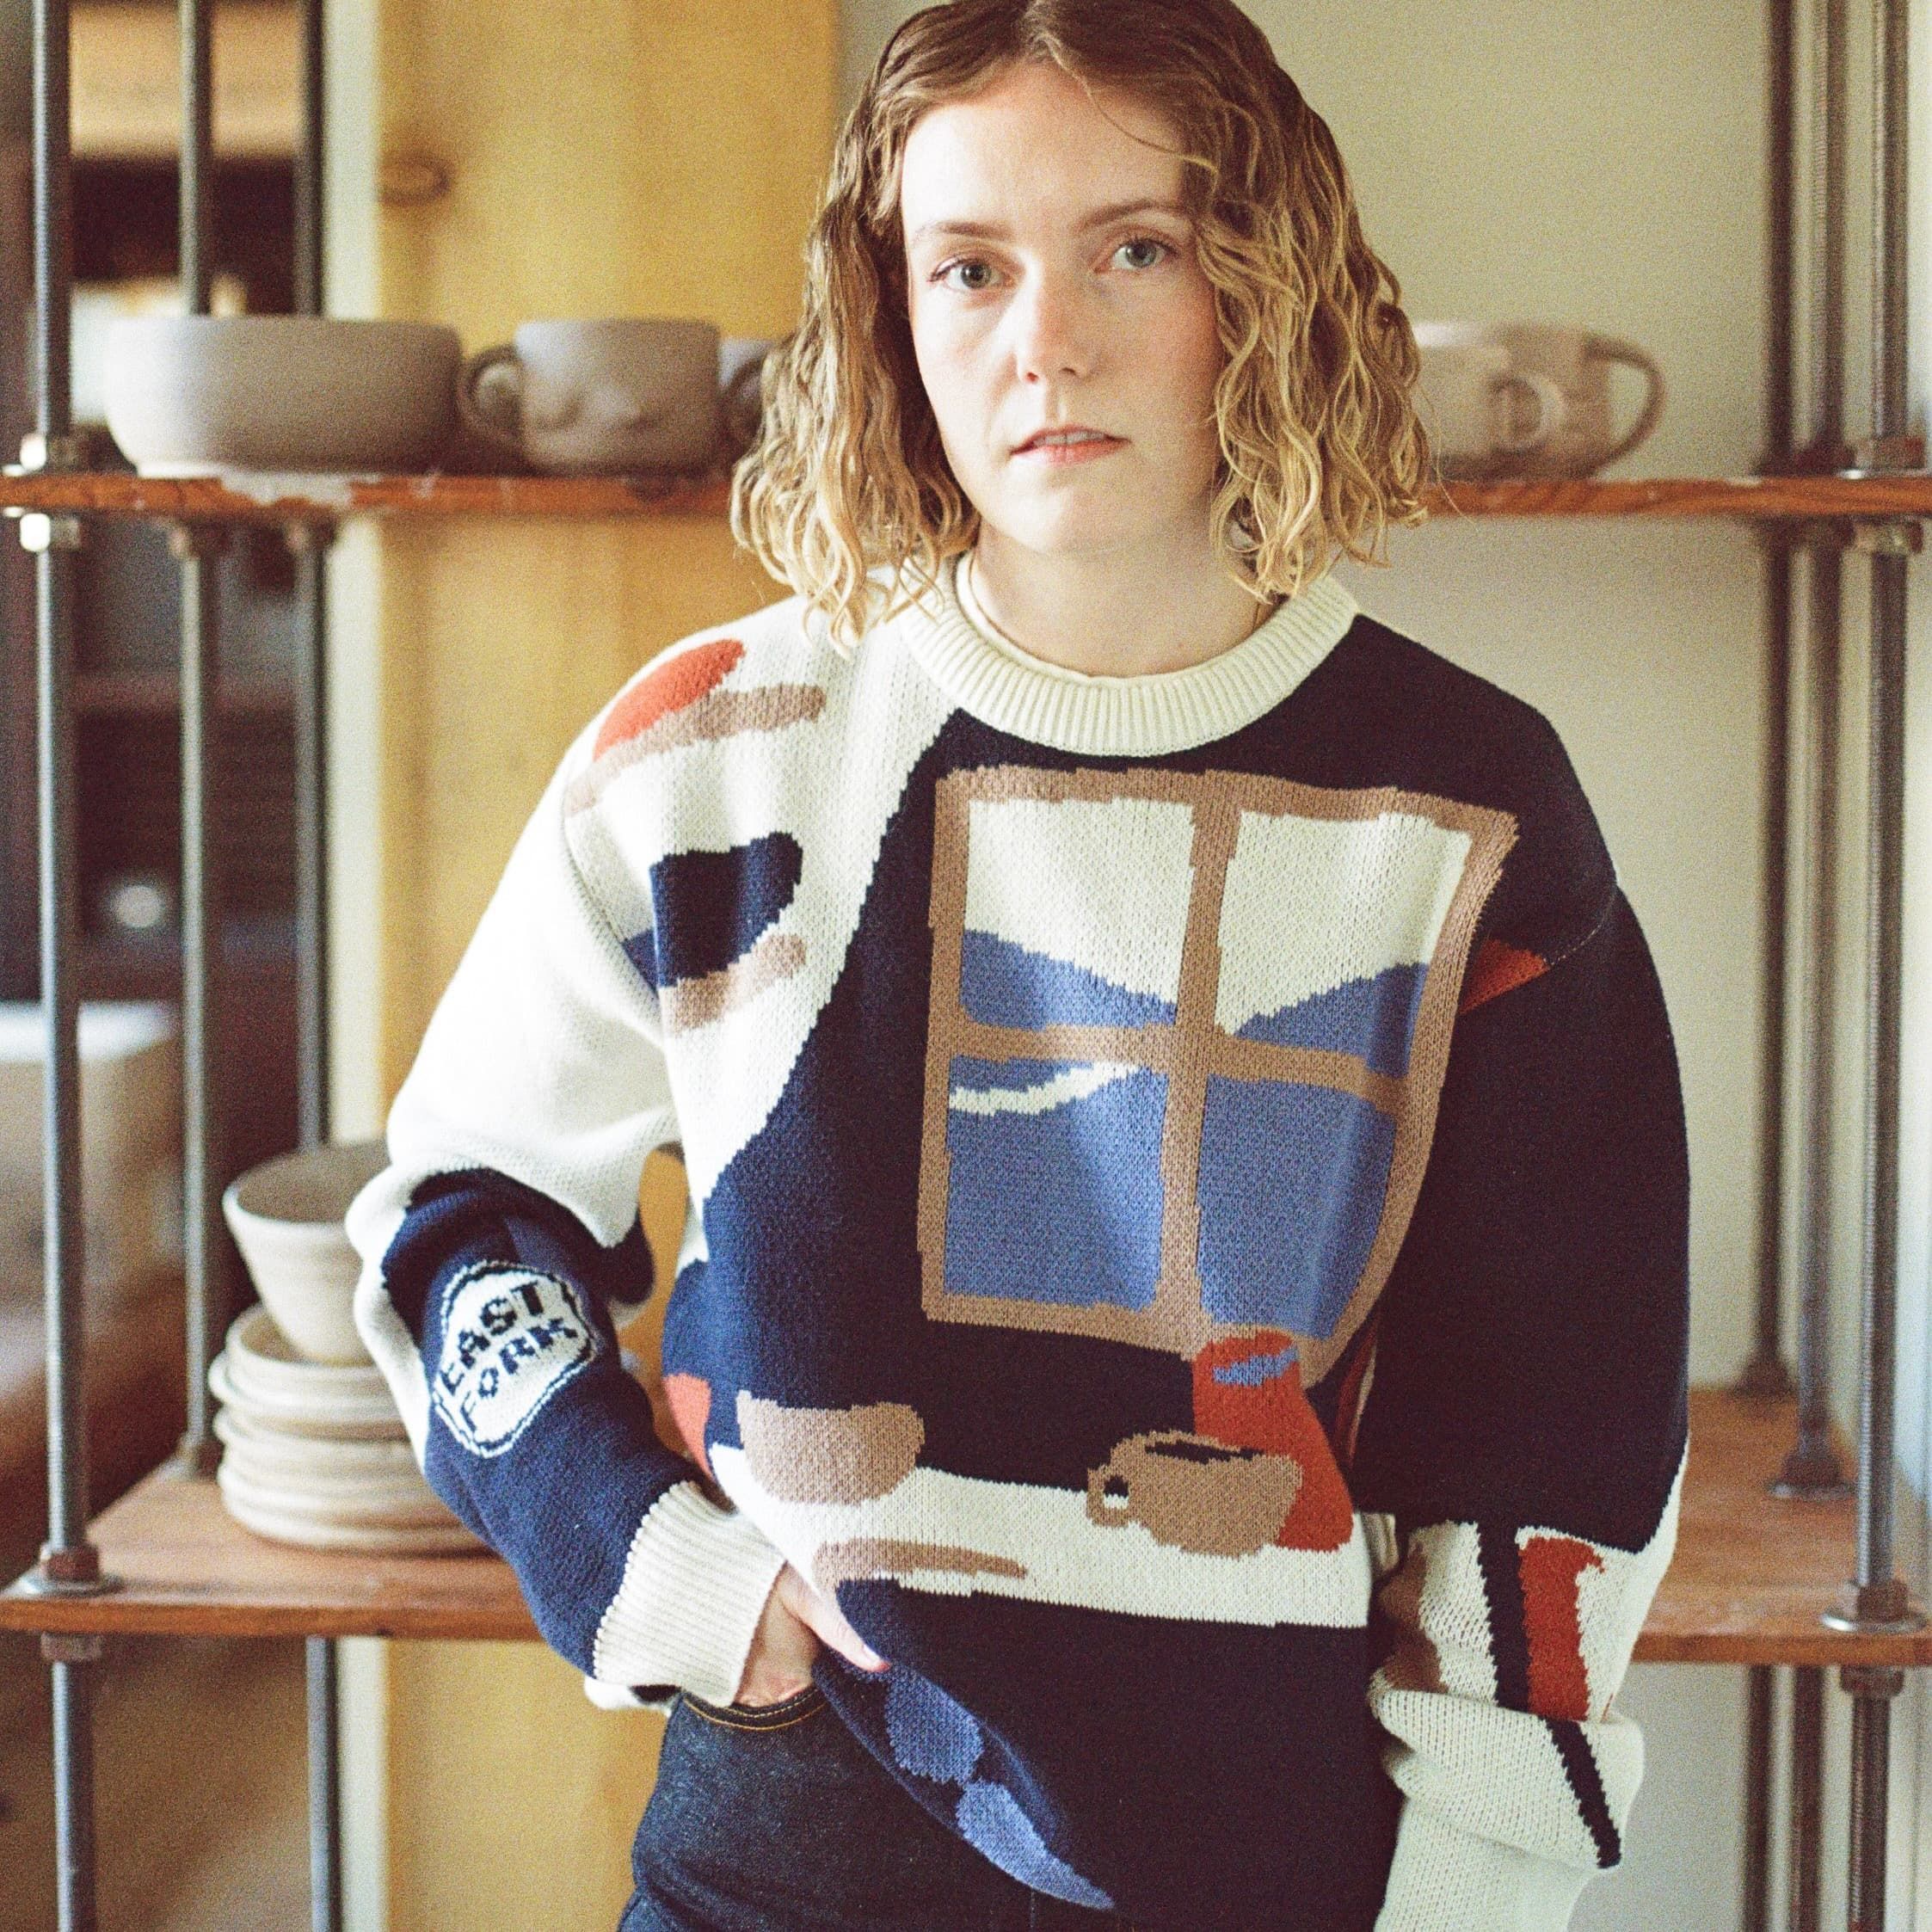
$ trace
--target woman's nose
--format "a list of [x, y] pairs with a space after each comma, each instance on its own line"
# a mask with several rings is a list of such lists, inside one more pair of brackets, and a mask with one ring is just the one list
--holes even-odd
[[1016, 372], [1023, 380], [1048, 381], [1091, 375], [1096, 351], [1091, 320], [1079, 293], [1052, 277], [1038, 277], [1023, 288], [1011, 311]]

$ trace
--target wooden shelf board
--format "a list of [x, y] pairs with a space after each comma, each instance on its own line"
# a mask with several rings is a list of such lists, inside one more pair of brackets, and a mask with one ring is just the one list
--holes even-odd
[[329, 521], [348, 515], [382, 515], [592, 519], [657, 515], [723, 516], [729, 501], [729, 480], [718, 472], [692, 477], [558, 477], [523, 475], [445, 475], [363, 477], [282, 474], [247, 478], [158, 478], [109, 471], [0, 476], [0, 509], [201, 521], [286, 522]]
[[[1855, 1664], [1932, 1664], [1932, 1628], [1901, 1635], [1850, 1635], [1819, 1623], [1819, 1614], [1834, 1607], [1855, 1568], [1855, 1502], [1849, 1497], [1835, 1501], [1800, 1501], [1774, 1497], [1766, 1487], [1779, 1474], [1796, 1435], [1795, 1400], [1742, 1397], [1715, 1387], [1692, 1390], [1689, 1454], [1675, 1556], [1647, 1618], [1635, 1655], [1643, 1662], [1837, 1665]], [[1834, 1431], [1833, 1440], [1849, 1476], [1855, 1472], [1855, 1461]]]
[[363, 1635], [451, 1639], [531, 1640], [537, 1634], [508, 1567], [490, 1554], [399, 1558], [315, 1551], [273, 1542], [244, 1529], [226, 1513], [216, 1482], [179, 1476], [165, 1467], [149, 1476], [95, 1521], [92, 1533], [106, 1572], [122, 1579], [122, 1590], [88, 1599], [34, 1597], [15, 1584], [0, 1597], [0, 1628], [182, 1635], [321, 1636]]
[[[696, 477], [624, 477], [455, 475], [339, 477], [290, 474], [252, 478], [157, 478], [114, 472], [28, 473], [0, 477], [0, 508], [64, 514], [280, 523], [361, 515], [606, 519], [643, 514], [721, 516], [728, 505], [729, 478], [716, 471]], [[1431, 514], [1444, 520], [1462, 516], [1879, 517], [1932, 515], [1932, 471], [1896, 475], [1460, 483], [1426, 493]]]
[[[227, 1516], [215, 1485], [157, 1472], [100, 1517], [93, 1529], [106, 1570], [123, 1579], [120, 1591], [95, 1598], [37, 1598], [15, 1585], [0, 1597], [0, 1628], [79, 1632], [250, 1635], [372, 1635], [434, 1639], [532, 1640], [536, 1634], [508, 1568], [492, 1556], [386, 1558], [322, 1554], [268, 1542]], [[1932, 1634], [1861, 1637], [1833, 1632], [1817, 1621], [1854, 1568], [1852, 1503], [1788, 1503], [1765, 1492], [1794, 1437], [1794, 1404], [1693, 1391], [1691, 1450], [1677, 1554], [1635, 1651], [1639, 1662], [1932, 1664]]]

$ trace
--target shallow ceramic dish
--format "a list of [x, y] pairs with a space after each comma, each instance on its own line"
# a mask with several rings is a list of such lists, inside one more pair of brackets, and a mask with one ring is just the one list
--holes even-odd
[[353, 1298], [361, 1264], [343, 1229], [343, 1217], [356, 1195], [387, 1164], [385, 1143], [379, 1140], [318, 1147], [279, 1157], [241, 1174], [224, 1192], [223, 1211], [264, 1305], [298, 1357], [311, 1363], [345, 1365], [371, 1363], [353, 1321]]
[[455, 380], [462, 358], [459, 335], [447, 326], [406, 321], [283, 316], [192, 317], [142, 316], [117, 319], [105, 331], [102, 388], [108, 425], [120, 448], [145, 476], [187, 477], [240, 472], [415, 473], [434, 466], [455, 430]]
[[228, 1513], [251, 1530], [272, 1540], [317, 1548], [352, 1550], [369, 1554], [467, 1554], [484, 1553], [486, 1547], [459, 1522], [411, 1527], [328, 1523], [263, 1504], [232, 1492], [217, 1474]]
[[221, 1463], [229, 1491], [261, 1508], [339, 1525], [412, 1527], [452, 1523], [458, 1519], [425, 1485], [412, 1495], [295, 1486], [252, 1469], [231, 1450]]
[[365, 1394], [346, 1399], [323, 1392], [319, 1394], [238, 1385], [231, 1373], [230, 1354], [225, 1350], [210, 1366], [209, 1386], [217, 1400], [253, 1421], [295, 1435], [365, 1440], [402, 1439], [407, 1432], [385, 1388], [379, 1397]]
[[231, 1406], [218, 1409], [212, 1422], [213, 1431], [233, 1454], [244, 1457], [249, 1467], [268, 1475], [289, 1477], [298, 1481], [354, 1480], [427, 1486], [407, 1439], [323, 1437], [292, 1431]]
[[317, 1362], [301, 1354], [267, 1307], [258, 1305], [246, 1310], [231, 1325], [225, 1346], [238, 1387], [291, 1396], [348, 1400], [388, 1399], [390, 1392], [381, 1372], [370, 1362], [340, 1363]]

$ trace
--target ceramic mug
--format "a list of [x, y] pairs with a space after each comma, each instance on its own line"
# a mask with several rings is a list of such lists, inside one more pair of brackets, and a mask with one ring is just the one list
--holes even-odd
[[[1581, 327], [1531, 323], [1492, 324], [1418, 322], [1413, 327], [1423, 365], [1418, 385], [1440, 472], [1447, 479], [1587, 476], [1627, 456], [1649, 435], [1661, 414], [1665, 391], [1660, 367], [1645, 350], [1627, 341]], [[1619, 364], [1645, 374], [1648, 389], [1635, 421], [1620, 437], [1615, 428], [1609, 373]]]
[[486, 348], [465, 362], [456, 390], [458, 411], [465, 426], [487, 443], [553, 473], [616, 474], [703, 470], [715, 459], [719, 446], [719, 331], [710, 323], [678, 317], [527, 322], [518, 326], [512, 342]]
[[1300, 1493], [1303, 1474], [1300, 1462], [1291, 1456], [1236, 1446], [1179, 1430], [1139, 1433], [1117, 1443], [1106, 1463], [1088, 1474], [1087, 1512], [1092, 1522], [1112, 1529], [1139, 1522], [1161, 1543], [1203, 1553], [1232, 1556], [1251, 1553], [1271, 1544]]

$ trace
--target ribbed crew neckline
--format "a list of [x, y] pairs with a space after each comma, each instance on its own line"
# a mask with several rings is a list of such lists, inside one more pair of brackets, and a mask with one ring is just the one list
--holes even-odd
[[988, 725], [1030, 741], [1080, 754], [1159, 755], [1223, 738], [1264, 715], [1292, 693], [1347, 631], [1360, 610], [1351, 594], [1327, 574], [1303, 588], [1246, 639], [1209, 660], [1177, 670], [1121, 676], [1090, 674], [1037, 657], [994, 631], [961, 577], [961, 557], [953, 557], [938, 572], [938, 588], [911, 607], [904, 620], [908, 649], [921, 668], [960, 707]]

